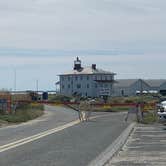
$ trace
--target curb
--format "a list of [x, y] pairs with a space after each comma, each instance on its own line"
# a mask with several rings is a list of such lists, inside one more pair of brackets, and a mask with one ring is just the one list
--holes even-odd
[[114, 155], [118, 152], [125, 143], [127, 140], [127, 139], [133, 130], [136, 125], [136, 123], [131, 123], [120, 135], [111, 145], [96, 158], [89, 163], [88, 166], [106, 166], [110, 163], [109, 162]]

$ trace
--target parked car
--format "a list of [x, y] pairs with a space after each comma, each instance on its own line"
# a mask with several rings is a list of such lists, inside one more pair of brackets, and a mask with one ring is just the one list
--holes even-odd
[[166, 121], [166, 101], [162, 101], [159, 105], [158, 103], [158, 110], [157, 114], [158, 114], [160, 120], [162, 121]]

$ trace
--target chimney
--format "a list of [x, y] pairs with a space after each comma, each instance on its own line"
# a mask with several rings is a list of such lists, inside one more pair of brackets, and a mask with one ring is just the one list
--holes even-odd
[[96, 64], [92, 64], [92, 69], [96, 70]]

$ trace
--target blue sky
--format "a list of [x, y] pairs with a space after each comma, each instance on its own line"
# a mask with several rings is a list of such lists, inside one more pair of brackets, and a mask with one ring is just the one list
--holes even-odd
[[166, 61], [166, 31], [165, 33], [166, 25], [166, 0], [160, 0], [90, 0], [28, 0], [30, 1], [22, 0], [0, 0], [0, 88], [14, 89], [14, 72], [16, 69], [17, 79], [17, 90], [36, 89], [36, 80], [39, 80], [39, 89], [55, 89], [55, 83], [58, 79], [57, 75], [67, 70], [71, 70], [75, 57], [78, 56], [82, 59], [84, 65], [91, 65], [91, 63], [96, 63], [98, 67], [118, 73], [116, 78], [160, 78], [165, 79], [166, 71], [164, 66]]

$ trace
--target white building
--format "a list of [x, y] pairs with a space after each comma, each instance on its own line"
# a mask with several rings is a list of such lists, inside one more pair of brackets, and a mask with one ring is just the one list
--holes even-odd
[[115, 73], [107, 71], [105, 71], [96, 67], [96, 64], [92, 64], [92, 66], [88, 67], [82, 67], [81, 64], [81, 59], [80, 61], [78, 57], [77, 58], [74, 62], [74, 65], [73, 70], [59, 75], [60, 77], [60, 83], [59, 81], [60, 87], [60, 93], [66, 95], [76, 95], [92, 97], [97, 97], [106, 95], [111, 96], [112, 94], [114, 79]]

